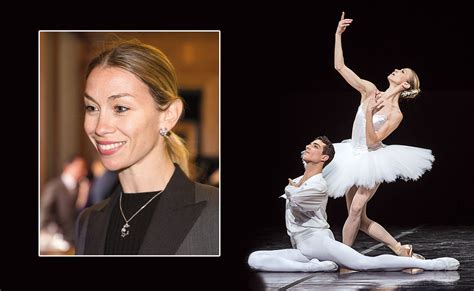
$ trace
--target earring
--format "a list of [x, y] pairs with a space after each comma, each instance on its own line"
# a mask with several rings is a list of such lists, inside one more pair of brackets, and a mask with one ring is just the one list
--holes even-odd
[[168, 129], [166, 128], [161, 128], [159, 132], [161, 136], [166, 137], [170, 136], [169, 135]]

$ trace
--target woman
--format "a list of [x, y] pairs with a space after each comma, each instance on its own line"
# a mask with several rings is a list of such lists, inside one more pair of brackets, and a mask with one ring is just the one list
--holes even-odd
[[125, 41], [102, 53], [90, 62], [87, 70], [85, 93], [85, 131], [96, 149], [106, 169], [118, 172], [121, 187], [112, 197], [85, 210], [77, 221], [76, 254], [134, 255], [138, 254], [167, 255], [219, 255], [218, 189], [188, 180], [188, 153], [182, 140], [172, 130], [183, 112], [183, 102], [179, 96], [174, 68], [168, 59], [160, 50], [136, 41]]
[[399, 98], [414, 98], [420, 91], [420, 82], [417, 75], [412, 69], [406, 68], [400, 70], [396, 69], [388, 76], [389, 86], [384, 92], [379, 92], [374, 84], [357, 76], [352, 70], [345, 66], [341, 42], [341, 35], [352, 22], [352, 19], [345, 19], [343, 12], [335, 34], [335, 53], [334, 58], [335, 68], [349, 84], [361, 93], [361, 101], [353, 124], [352, 139], [335, 145], [337, 155], [332, 164], [326, 168], [323, 173], [329, 186], [328, 192], [331, 197], [340, 197], [345, 195], [349, 214], [343, 228], [343, 243], [351, 246], [354, 242], [359, 229], [391, 248], [397, 255], [406, 256], [411, 256], [413, 252], [411, 245], [402, 245], [379, 224], [367, 217], [366, 210], [367, 203], [373, 196], [381, 183], [394, 181], [399, 178], [416, 180], [426, 171], [431, 169], [434, 158], [430, 150], [408, 146], [394, 145], [387, 146], [382, 143], [401, 123], [403, 116], [398, 104]]
[[255, 269], [265, 271], [294, 272], [311, 272], [324, 271], [328, 272], [337, 270], [338, 266], [360, 271], [367, 270], [377, 270], [394, 271], [409, 268], [418, 268], [428, 270], [456, 270], [459, 266], [459, 262], [455, 259], [449, 257], [425, 260], [409, 257], [402, 257], [391, 255], [383, 255], [372, 257], [362, 255], [350, 247], [335, 240], [327, 222], [326, 207], [328, 199], [327, 185], [322, 175], [323, 167], [329, 167], [334, 156], [334, 150], [333, 146], [327, 137], [322, 136], [317, 138], [307, 146], [302, 155], [303, 160], [306, 164], [304, 175], [289, 181], [289, 185], [285, 186], [286, 209], [285, 216], [287, 231], [294, 249], [288, 249], [265, 251], [257, 251], [250, 254], [248, 264]]

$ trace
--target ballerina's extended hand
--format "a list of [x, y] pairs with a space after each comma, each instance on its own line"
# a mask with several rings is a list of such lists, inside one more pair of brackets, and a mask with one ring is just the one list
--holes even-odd
[[337, 31], [336, 29], [336, 34], [340, 35], [345, 31], [346, 27], [347, 27], [352, 23], [353, 19], [345, 19], [345, 12], [342, 12], [341, 18], [338, 24]]

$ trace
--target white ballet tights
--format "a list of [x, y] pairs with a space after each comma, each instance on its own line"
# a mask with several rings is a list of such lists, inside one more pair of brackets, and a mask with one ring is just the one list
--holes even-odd
[[282, 250], [262, 251], [256, 251], [250, 254], [248, 261], [249, 264], [252, 268], [263, 271], [286, 272], [309, 272], [332, 271], [336, 271], [338, 267], [334, 262], [326, 261], [321, 262], [316, 259], [309, 259], [302, 254], [300, 250], [296, 249], [280, 249]]
[[450, 258], [442, 258], [427, 260], [422, 260], [414, 258], [389, 255], [381, 255], [374, 257], [366, 256], [359, 253], [350, 247], [335, 240], [330, 230], [321, 230], [323, 231], [314, 232], [311, 237], [297, 244], [297, 249], [288, 249], [268, 251], [257, 251], [250, 254], [248, 261], [249, 265], [254, 269], [265, 271], [290, 272], [303, 272], [334, 271], [337, 269], [337, 265], [354, 270], [363, 271], [372, 270], [395, 271], [410, 268], [420, 268], [426, 270], [455, 270], [460, 265], [457, 260]]

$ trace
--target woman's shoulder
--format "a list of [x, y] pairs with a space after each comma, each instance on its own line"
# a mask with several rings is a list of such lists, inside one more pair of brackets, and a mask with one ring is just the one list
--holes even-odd
[[111, 197], [109, 197], [93, 205], [86, 209], [92, 210], [99, 211], [103, 209], [104, 207], [108, 205], [111, 199]]
[[362, 80], [362, 82], [364, 89], [361, 93], [361, 103], [365, 102], [366, 101], [368, 97], [372, 96], [374, 93], [379, 91], [375, 84], [367, 80]]
[[79, 218], [84, 219], [88, 216], [94, 211], [102, 211], [109, 203], [111, 199], [111, 197], [107, 198], [82, 210], [79, 216]]
[[213, 186], [199, 183], [195, 182], [195, 184], [196, 202], [203, 201], [209, 201], [213, 202], [214, 201], [218, 201], [219, 197], [219, 189]]
[[201, 216], [207, 217], [204, 221], [208, 220], [216, 222], [219, 214], [219, 189], [215, 187], [195, 182], [195, 203], [205, 202], [206, 204]]
[[[111, 198], [110, 197], [93, 205], [82, 210], [78, 216], [76, 220], [76, 232], [80, 232], [81, 231], [83, 227], [89, 219], [90, 215], [95, 211], [102, 211], [109, 203]], [[78, 237], [77, 233], [76, 236]]]
[[403, 114], [399, 107], [396, 107], [391, 110], [390, 110], [386, 116], [387, 116], [387, 119], [389, 119], [393, 121], [400, 122], [403, 118]]

